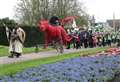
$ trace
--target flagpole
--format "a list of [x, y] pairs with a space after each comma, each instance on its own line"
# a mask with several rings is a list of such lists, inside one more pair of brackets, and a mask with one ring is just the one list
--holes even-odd
[[116, 33], [115, 21], [115, 13], [113, 13], [113, 27], [115, 30]]

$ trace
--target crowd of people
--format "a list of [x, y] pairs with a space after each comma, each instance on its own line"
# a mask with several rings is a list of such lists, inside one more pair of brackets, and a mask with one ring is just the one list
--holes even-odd
[[[69, 49], [70, 49], [72, 45], [72, 47], [77, 49], [79, 48], [89, 48], [87, 47], [91, 48], [99, 46], [101, 47], [102, 46], [111, 46], [111, 44], [117, 44], [117, 46], [120, 46], [120, 34], [119, 30], [118, 32], [109, 32], [105, 33], [97, 32], [92, 32], [92, 30], [88, 30], [83, 28], [84, 29], [78, 28], [80, 29], [76, 31], [75, 29], [74, 31], [75, 28], [70, 29], [70, 27], [67, 31], [68, 34], [71, 38], [72, 36], [72, 38], [71, 42], [68, 43], [66, 48]], [[18, 57], [20, 56], [22, 52], [23, 44], [25, 40], [26, 35], [23, 29], [19, 27], [21, 26], [17, 24], [16, 24], [15, 28], [11, 30], [7, 28], [6, 24], [5, 26], [6, 28], [6, 32], [9, 43], [9, 48], [10, 56], [7, 57], [13, 58], [14, 56]], [[53, 25], [57, 26], [61, 24], [60, 23], [58, 20], [60, 19], [56, 16], [53, 16], [49, 21], [50, 24]]]
[[[68, 43], [67, 48], [68, 49], [72, 48], [70, 47], [73, 46], [73, 48], [77, 48], [76, 49], [84, 47], [84, 48], [88, 48], [88, 47], [92, 48], [98, 46], [111, 46], [111, 44], [117, 44], [118, 47], [120, 44], [120, 35], [119, 31], [117, 32], [105, 32], [107, 33], [103, 32], [105, 33], [101, 32], [94, 32], [91, 30], [86, 29], [88, 28], [83, 28], [81, 29], [80, 27], [78, 31], [74, 31], [75, 27], [74, 29], [74, 25], [73, 28], [68, 28], [68, 30], [67, 30], [70, 37], [72, 37], [72, 41]], [[52, 16], [54, 17], [51, 17], [50, 22], [51, 25], [60, 25], [59, 20], [60, 19], [56, 16]]]
[[120, 46], [120, 32], [119, 31], [117, 32], [105, 32], [107, 33], [95, 32], [93, 34], [92, 30], [82, 29], [83, 30], [79, 29], [78, 31], [73, 31], [75, 32], [69, 31], [68, 32], [69, 36], [73, 37], [72, 38], [72, 41], [69, 43], [68, 44], [67, 49], [70, 49], [72, 45], [72, 47], [77, 49], [80, 48], [84, 48], [82, 47], [87, 48], [89, 48], [87, 47], [91, 48], [99, 46], [99, 47], [104, 46], [111, 46], [111, 44], [117, 44], [117, 46]]

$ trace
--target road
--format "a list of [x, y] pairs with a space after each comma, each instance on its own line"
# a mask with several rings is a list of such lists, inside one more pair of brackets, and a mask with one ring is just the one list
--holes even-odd
[[[31, 53], [23, 55], [18, 58], [14, 57], [15, 58], [8, 58], [7, 56], [3, 57], [0, 57], [0, 65], [7, 64], [16, 63], [17, 62], [21, 62], [29, 60], [37, 59], [42, 58], [54, 56], [66, 54], [77, 52], [85, 50], [88, 50], [86, 49], [64, 49], [64, 53], [62, 54], [57, 53], [57, 51], [55, 50], [46, 51], [35, 53]], [[89, 48], [88, 47], [88, 49], [89, 49]]]

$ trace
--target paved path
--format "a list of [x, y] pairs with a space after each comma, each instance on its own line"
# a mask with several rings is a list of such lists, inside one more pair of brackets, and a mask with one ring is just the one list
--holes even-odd
[[[19, 58], [13, 57], [15, 58], [8, 58], [7, 56], [3, 57], [0, 57], [0, 65], [4, 64], [8, 64], [13, 63], [25, 61], [35, 59], [48, 57], [60, 55], [62, 55], [62, 54], [58, 54], [56, 50], [50, 50], [52, 51], [47, 51], [35, 53], [32, 53], [20, 56]], [[88, 50], [86, 49], [65, 49], [63, 54], [73, 53], [73, 52], [77, 52], [85, 50]], [[88, 47], [88, 49], [89, 49], [89, 48]]]

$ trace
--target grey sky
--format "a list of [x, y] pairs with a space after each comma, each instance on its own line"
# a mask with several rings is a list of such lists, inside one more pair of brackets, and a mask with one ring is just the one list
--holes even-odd
[[87, 7], [89, 15], [90, 14], [91, 15], [95, 15], [95, 17], [97, 20], [98, 21], [105, 21], [107, 19], [112, 19], [113, 17], [113, 12], [115, 14], [115, 18], [118, 19], [120, 19], [120, 0], [79, 0], [85, 2], [85, 6]]
[[1, 10], [0, 14], [0, 18], [8, 17], [13, 18], [14, 14], [14, 7], [16, 4], [17, 0], [0, 0], [0, 12]]
[[[115, 13], [115, 18], [118, 18], [116, 19], [120, 18], [120, 7], [119, 3], [120, 5], [120, 0], [79, 0], [85, 3], [84, 4], [87, 8], [87, 12], [91, 15], [95, 15], [95, 17], [97, 20], [98, 21], [105, 21], [107, 19], [112, 19], [113, 17], [113, 13]], [[0, 18], [8, 17], [13, 18], [14, 14], [14, 6], [16, 5], [16, 1], [18, 0], [1, 0], [0, 3], [0, 9], [1, 13], [0, 14]]]

